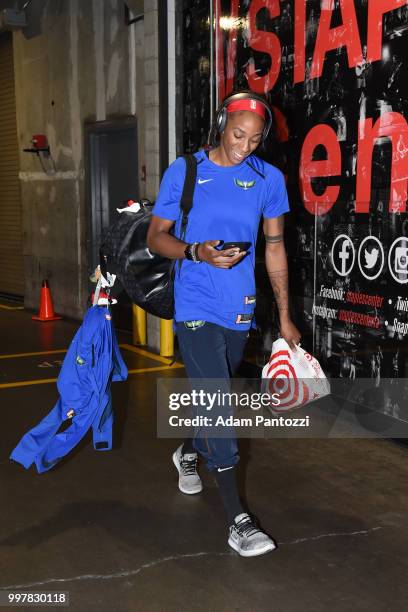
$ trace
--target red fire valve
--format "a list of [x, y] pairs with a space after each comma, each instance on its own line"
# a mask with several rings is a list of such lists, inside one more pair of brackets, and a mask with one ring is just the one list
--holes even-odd
[[35, 134], [37, 135], [33, 135], [32, 140], [33, 147], [36, 149], [47, 149], [48, 147], [48, 143], [47, 136], [42, 134]]

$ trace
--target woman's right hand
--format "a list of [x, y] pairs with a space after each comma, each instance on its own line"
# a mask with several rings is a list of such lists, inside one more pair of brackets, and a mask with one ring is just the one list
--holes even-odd
[[245, 250], [241, 252], [235, 247], [221, 251], [214, 248], [222, 242], [219, 240], [209, 240], [199, 244], [197, 252], [199, 258], [203, 261], [218, 268], [229, 269], [244, 258], [246, 254]]

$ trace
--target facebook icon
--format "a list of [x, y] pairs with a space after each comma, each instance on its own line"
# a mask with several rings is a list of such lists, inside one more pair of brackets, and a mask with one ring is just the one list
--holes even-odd
[[350, 248], [350, 243], [346, 240], [344, 240], [342, 244], [341, 249], [339, 253], [339, 257], [341, 261], [341, 271], [342, 275], [345, 275], [347, 270], [347, 261], [350, 257], [350, 252], [348, 252]]
[[[343, 234], [337, 237], [333, 244], [331, 255], [333, 266], [337, 273], [341, 276], [347, 276], [353, 267], [355, 258], [355, 251], [354, 246], [350, 238]], [[336, 264], [336, 259], [340, 264], [339, 269]]]

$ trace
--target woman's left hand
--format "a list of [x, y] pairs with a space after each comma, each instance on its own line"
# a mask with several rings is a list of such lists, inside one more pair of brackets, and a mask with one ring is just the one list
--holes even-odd
[[301, 337], [300, 333], [289, 317], [280, 320], [280, 332], [281, 336], [288, 344], [292, 350], [296, 350], [296, 345], [299, 344]]

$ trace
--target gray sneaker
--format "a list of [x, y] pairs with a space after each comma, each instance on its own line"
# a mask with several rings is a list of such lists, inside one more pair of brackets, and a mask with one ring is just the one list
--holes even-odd
[[243, 513], [235, 517], [234, 524], [230, 527], [228, 543], [236, 552], [245, 557], [250, 557], [264, 554], [275, 549], [276, 545], [272, 539], [258, 527], [252, 518], [247, 513]]
[[201, 492], [203, 488], [200, 477], [197, 472], [197, 467], [198, 457], [197, 453], [182, 454], [182, 444], [172, 455], [173, 462], [179, 473], [179, 480], [178, 484], [179, 490], [186, 494], [195, 494]]

